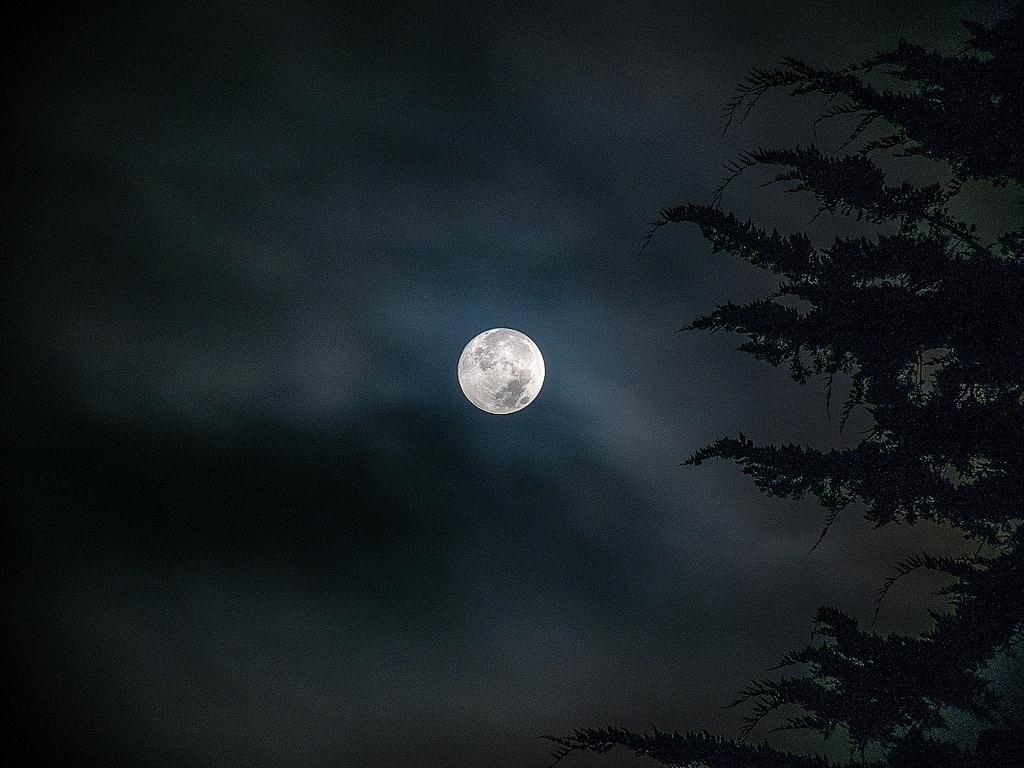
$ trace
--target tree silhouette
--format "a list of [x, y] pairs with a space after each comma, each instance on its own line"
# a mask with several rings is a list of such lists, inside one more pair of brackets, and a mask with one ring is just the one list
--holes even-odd
[[[813, 643], [786, 655], [777, 668], [791, 675], [752, 683], [741, 695], [750, 708], [742, 735], [781, 708], [800, 713], [783, 719], [779, 728], [844, 734], [851, 745], [847, 765], [961, 767], [1018, 764], [1024, 749], [1024, 717], [996, 698], [984, 669], [996, 656], [1012, 656], [1024, 629], [1024, 287], [1024, 229], [1014, 224], [994, 242], [983, 242], [976, 223], [956, 217], [951, 204], [965, 182], [989, 184], [1018, 199], [1024, 180], [1024, 5], [1011, 18], [989, 26], [967, 23], [969, 47], [958, 55], [942, 55], [907, 42], [844, 70], [824, 70], [788, 58], [775, 70], [753, 70], [725, 111], [729, 121], [746, 115], [762, 95], [774, 88], [829, 97], [822, 119], [851, 118], [851, 131], [839, 154], [826, 154], [814, 146], [751, 151], [731, 165], [727, 184], [753, 166], [777, 166], [773, 180], [814, 195], [820, 211], [855, 217], [877, 225], [872, 237], [836, 237], [828, 247], [816, 247], [808, 235], [769, 232], [719, 209], [722, 187], [711, 204], [668, 207], [655, 224], [695, 223], [715, 251], [733, 254], [780, 277], [780, 289], [763, 300], [743, 305], [726, 304], [692, 322], [690, 329], [725, 329], [747, 337], [740, 349], [773, 366], [786, 366], [797, 383], [823, 378], [829, 400], [835, 375], [851, 383], [841, 410], [843, 424], [854, 408], [866, 409], [872, 424], [855, 447], [823, 451], [792, 445], [757, 445], [744, 436], [720, 439], [690, 457], [691, 466], [713, 458], [734, 460], [762, 491], [779, 497], [815, 497], [827, 511], [825, 529], [851, 504], [861, 504], [875, 526], [929, 520], [955, 526], [976, 542], [975, 554], [949, 558], [923, 553], [901, 562], [880, 590], [879, 601], [898, 578], [918, 568], [947, 573], [948, 611], [932, 614], [932, 626], [919, 636], [880, 635], [834, 607], [817, 610]], [[555, 763], [574, 750], [607, 751], [618, 745], [669, 765], [721, 768], [820, 768], [829, 762], [706, 734], [641, 734], [605, 727], [556, 738]], [[893, 183], [879, 162], [886, 154], [935, 160], [950, 178], [946, 183]], [[972, 717], [982, 728], [973, 743], [950, 737], [954, 724]], [[868, 142], [866, 130], [874, 124], [887, 127]]]

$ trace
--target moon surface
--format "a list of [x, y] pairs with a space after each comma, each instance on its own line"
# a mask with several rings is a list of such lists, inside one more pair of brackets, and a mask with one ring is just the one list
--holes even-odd
[[494, 414], [509, 414], [523, 409], [534, 400], [542, 387], [545, 375], [544, 360], [538, 347], [528, 336], [516, 330], [505, 328], [495, 328], [476, 335], [464, 348], [458, 363], [458, 378], [462, 390], [471, 403], [482, 410]]

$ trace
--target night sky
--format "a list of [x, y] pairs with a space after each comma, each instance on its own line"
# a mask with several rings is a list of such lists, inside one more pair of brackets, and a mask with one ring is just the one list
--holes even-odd
[[[722, 709], [749, 680], [809, 639], [813, 609], [826, 602], [869, 621], [876, 589], [898, 558], [920, 550], [955, 552], [958, 537], [935, 527], [873, 530], [852, 509], [810, 555], [824, 518], [816, 505], [767, 499], [732, 465], [676, 466], [718, 435], [827, 446], [850, 440], [826, 414], [821, 384], [802, 387], [736, 350], [738, 338], [674, 331], [720, 302], [752, 300], [774, 287], [770, 278], [710, 248], [692, 228], [663, 229], [641, 257], [637, 246], [662, 206], [709, 201], [728, 161], [750, 146], [808, 144], [819, 104], [772, 99], [723, 137], [722, 107], [747, 69], [794, 56], [828, 67], [862, 59], [904, 37], [954, 52], [966, 39], [957, 19], [993, 20], [1006, 3], [550, 3], [501, 11], [490, 5], [425, 10], [298, 2], [164, 4], [148, 10], [43, 11], [13, 31], [18, 45], [4, 54], [3, 252], [4, 579], [6, 695], [19, 708], [11, 745], [32, 759], [85, 765], [540, 766], [552, 747], [536, 737], [601, 724], [738, 733], [742, 709]], [[467, 340], [496, 325], [527, 332], [544, 352], [548, 377], [538, 400], [517, 415], [493, 416], [474, 409], [459, 390], [454, 367]], [[738, 183], [722, 204], [763, 224], [807, 228], [813, 201]], [[880, 631], [924, 628], [933, 580], [915, 575], [893, 592], [878, 618]], [[842, 131], [820, 128], [817, 143], [835, 149]], [[817, 220], [814, 232], [849, 231], [850, 223]], [[771, 743], [791, 748], [804, 737], [778, 734]], [[599, 765], [640, 762], [613, 755]]]

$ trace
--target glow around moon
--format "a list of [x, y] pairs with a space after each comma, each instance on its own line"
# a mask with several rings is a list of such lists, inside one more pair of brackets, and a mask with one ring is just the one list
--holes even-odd
[[541, 388], [545, 377], [545, 364], [539, 348], [529, 337], [518, 331], [506, 328], [495, 328], [477, 335], [464, 348], [458, 364], [459, 384], [469, 401], [482, 410], [494, 414], [509, 414], [523, 409], [535, 399]]

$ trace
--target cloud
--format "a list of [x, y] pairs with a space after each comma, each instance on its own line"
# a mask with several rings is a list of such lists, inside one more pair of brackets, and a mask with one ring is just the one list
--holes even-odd
[[[156, 420], [112, 428], [93, 420], [23, 423], [17, 519], [23, 558], [15, 570], [19, 606], [39, 619], [17, 639], [31, 669], [63, 669], [62, 683], [28, 675], [29, 698], [81, 727], [57, 742], [74, 753], [82, 731], [116, 758], [158, 754], [169, 745], [183, 758], [226, 764], [294, 755], [338, 757], [337, 738], [378, 739], [375, 749], [394, 750], [378, 734], [441, 716], [453, 730], [477, 724], [503, 731], [509, 717], [525, 717], [537, 696], [554, 706], [550, 684], [594, 684], [602, 648], [624, 643], [620, 630], [606, 624], [608, 615], [623, 615], [646, 603], [644, 582], [658, 569], [658, 543], [647, 541], [655, 511], [627, 479], [596, 456], [579, 429], [561, 429], [571, 418], [506, 421], [483, 430], [475, 417], [399, 405], [363, 412], [314, 431], [271, 421], [239, 422], [220, 430]], [[124, 722], [83, 720], [90, 711], [123, 712]], [[283, 736], [271, 745], [252, 738], [258, 723]], [[317, 721], [304, 743], [289, 729]], [[651, 559], [622, 568], [642, 548]], [[61, 642], [32, 643], [39, 630]], [[443, 682], [449, 694], [427, 694]]]

